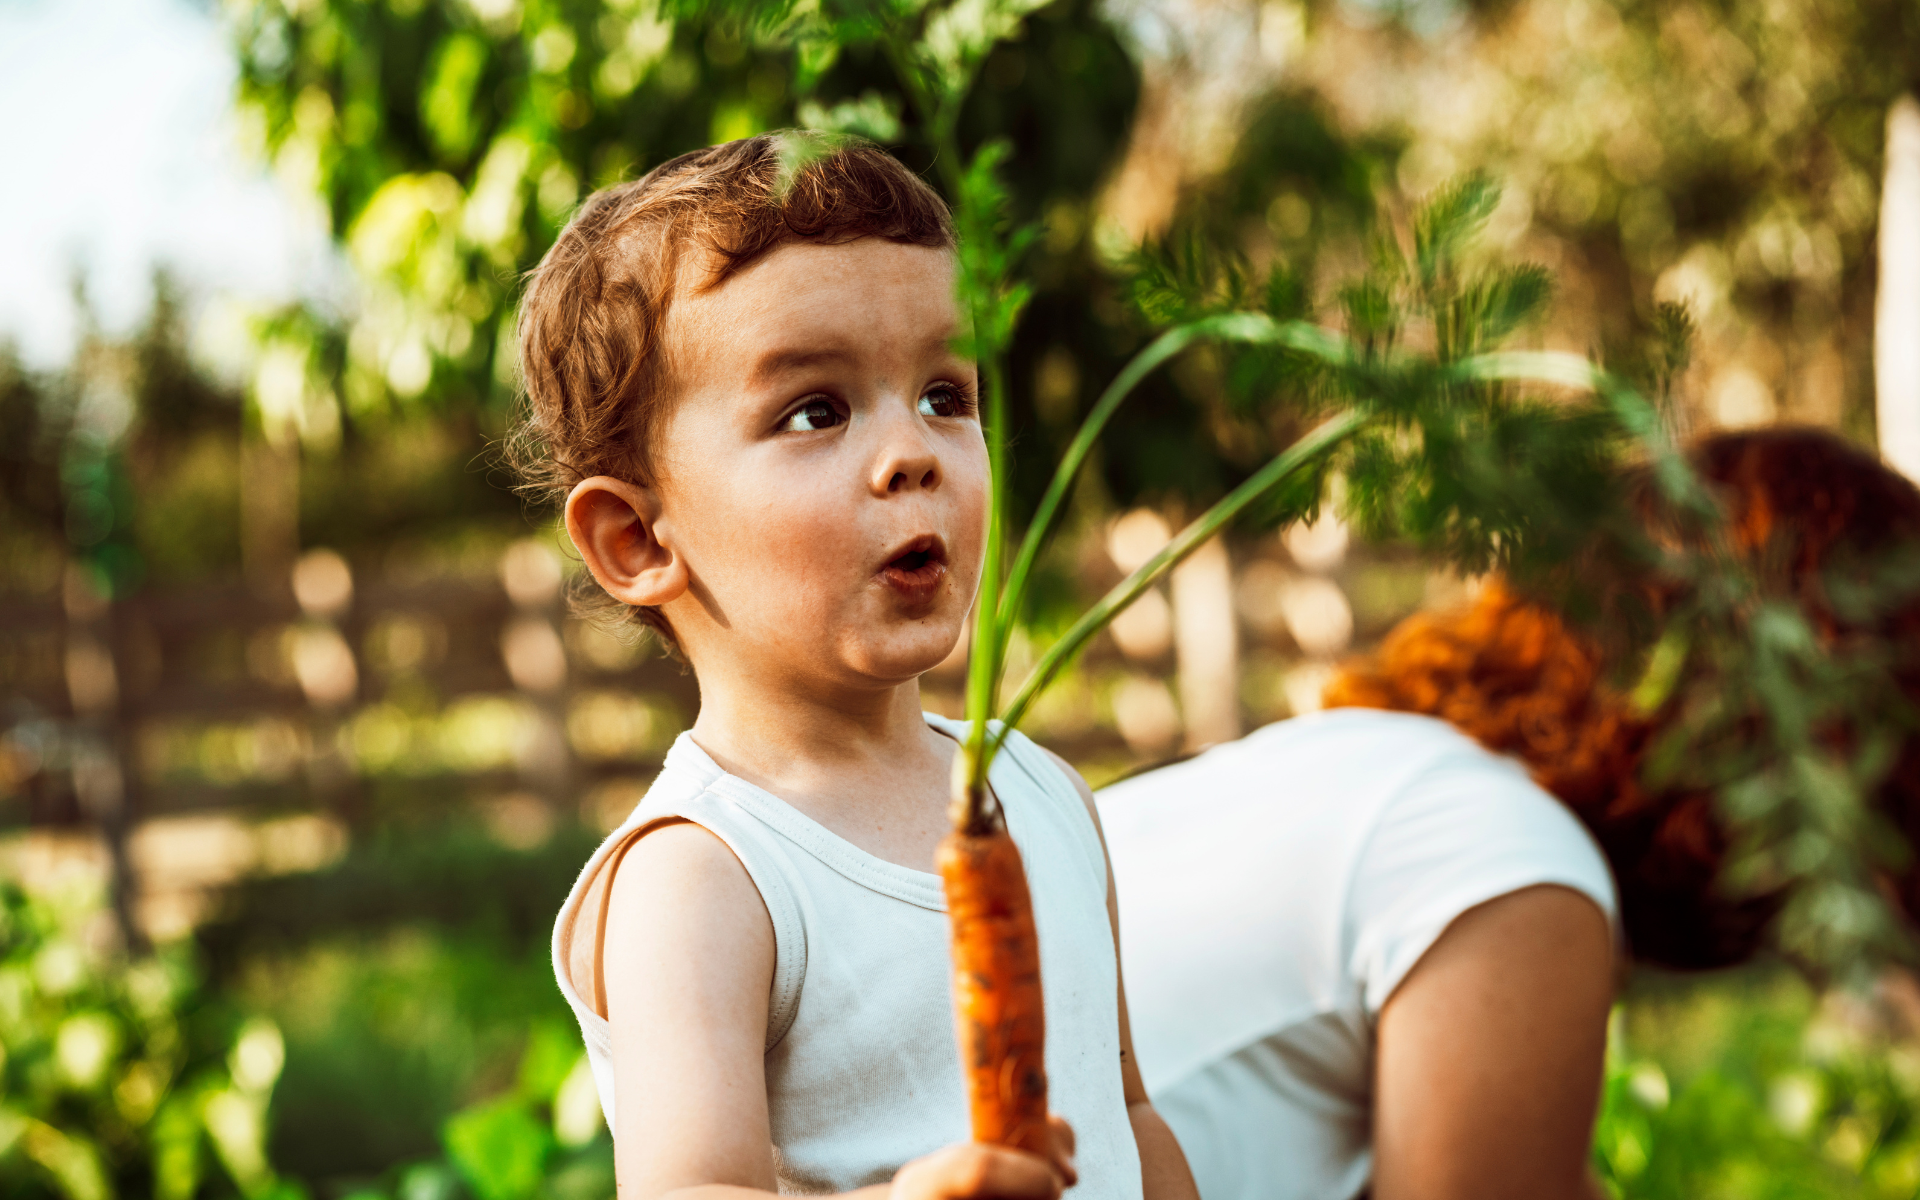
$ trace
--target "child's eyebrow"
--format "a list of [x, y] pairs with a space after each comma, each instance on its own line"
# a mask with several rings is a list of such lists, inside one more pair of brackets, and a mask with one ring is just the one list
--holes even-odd
[[842, 361], [854, 357], [850, 351], [838, 349], [813, 349], [809, 350], [776, 350], [763, 355], [752, 366], [751, 377], [757, 381], [763, 381], [785, 374], [818, 366], [824, 363]]
[[760, 356], [760, 361], [753, 366], [754, 374], [778, 374], [782, 371], [802, 371], [808, 367], [817, 367], [822, 363], [852, 358], [852, 353], [846, 349], [773, 349]]
[[[836, 347], [813, 348], [774, 349], [762, 354], [753, 363], [748, 376], [756, 384], [772, 383], [782, 376], [827, 364], [846, 362], [860, 357], [856, 349]], [[930, 354], [948, 351], [951, 347], [951, 334], [943, 333], [938, 336], [928, 338], [923, 349]]]

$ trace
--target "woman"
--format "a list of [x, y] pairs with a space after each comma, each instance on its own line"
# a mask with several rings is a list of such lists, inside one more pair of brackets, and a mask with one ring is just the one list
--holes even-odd
[[[1749, 957], [1762, 939], [1778, 898], [1725, 900], [1713, 889], [1727, 842], [1706, 793], [1651, 794], [1639, 783], [1641, 762], [1655, 728], [1604, 685], [1602, 654], [1552, 614], [1492, 584], [1465, 613], [1410, 618], [1370, 661], [1350, 665], [1327, 689], [1329, 711], [1274, 724], [1230, 745], [1106, 788], [1098, 799], [1124, 911], [1122, 950], [1134, 1034], [1148, 1090], [1184, 1145], [1204, 1200], [1264, 1197], [1394, 1200], [1590, 1197], [1599, 1193], [1585, 1166], [1604, 1062], [1607, 1014], [1624, 955], [1675, 967], [1720, 967]], [[1754, 563], [1778, 567], [1768, 585], [1798, 595], [1830, 638], [1847, 632], [1821, 601], [1819, 568], [1837, 553], [1920, 539], [1920, 492], [1860, 451], [1819, 431], [1772, 431], [1714, 437], [1695, 454], [1701, 474], [1724, 489], [1738, 546]], [[1894, 814], [1919, 813], [1920, 755], [1911, 744], [1884, 797]], [[1675, 586], [1651, 589], [1656, 604], [1675, 602]]]

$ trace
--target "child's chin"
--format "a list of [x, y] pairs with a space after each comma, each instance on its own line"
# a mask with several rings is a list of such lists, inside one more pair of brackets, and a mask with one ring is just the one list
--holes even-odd
[[917, 677], [937, 668], [949, 657], [958, 641], [958, 629], [922, 627], [900, 631], [897, 637], [877, 639], [864, 648], [865, 672], [880, 678], [904, 681]]

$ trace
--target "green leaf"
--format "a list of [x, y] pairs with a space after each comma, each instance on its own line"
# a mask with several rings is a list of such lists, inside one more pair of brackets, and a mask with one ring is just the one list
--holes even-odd
[[843, 100], [829, 109], [812, 100], [801, 102], [797, 114], [801, 124], [809, 128], [831, 132], [855, 134], [880, 143], [890, 143], [898, 140], [901, 134], [899, 102], [894, 98], [869, 89], [856, 100]]
[[402, 1171], [395, 1190], [396, 1200], [460, 1200], [463, 1190], [458, 1174], [439, 1162], [422, 1162], [411, 1165]]
[[1339, 297], [1350, 335], [1365, 348], [1383, 350], [1390, 348], [1400, 321], [1400, 310], [1390, 290], [1380, 281], [1369, 278], [1352, 283], [1341, 290]]
[[579, 1032], [569, 1024], [542, 1020], [533, 1027], [519, 1067], [518, 1086], [519, 1093], [530, 1102], [550, 1103], [583, 1053]]
[[475, 93], [488, 61], [489, 49], [485, 40], [472, 33], [460, 32], [447, 36], [436, 51], [420, 101], [421, 118], [437, 151], [444, 161], [455, 162], [464, 161], [474, 147], [479, 130], [475, 117]]
[[1490, 175], [1474, 173], [1449, 184], [1427, 201], [1414, 218], [1415, 261], [1421, 286], [1430, 290], [1452, 269], [1458, 252], [1482, 227], [1498, 205], [1501, 189]]
[[1630, 701], [1635, 711], [1643, 716], [1650, 716], [1664, 707], [1679, 682], [1691, 650], [1691, 639], [1686, 629], [1676, 626], [1667, 630], [1654, 647], [1641, 678], [1630, 693]]
[[1552, 294], [1551, 276], [1544, 267], [1532, 263], [1503, 269], [1475, 281], [1463, 290], [1460, 303], [1463, 318], [1472, 323], [1472, 334], [1463, 352], [1474, 353], [1496, 346], [1522, 325], [1543, 313]]
[[[1244, 254], [1196, 224], [1176, 228], [1163, 237], [1143, 243], [1128, 259], [1127, 295], [1132, 306], [1150, 323], [1159, 326], [1182, 324], [1214, 314], [1257, 307], [1250, 281], [1251, 273]], [[1293, 300], [1283, 283], [1276, 301], [1284, 308]]]
[[104, 1169], [98, 1148], [93, 1141], [79, 1134], [71, 1134], [39, 1121], [30, 1121], [21, 1138], [27, 1157], [41, 1167], [61, 1194], [69, 1200], [112, 1200], [113, 1189]]
[[[1697, 326], [1689, 306], [1683, 301], [1662, 301], [1655, 306], [1654, 331], [1657, 342], [1657, 362], [1660, 378], [1668, 383], [1687, 368], [1691, 362], [1697, 334]], [[1661, 396], [1665, 397], [1667, 389], [1662, 385]]]
[[514, 1096], [466, 1108], [449, 1119], [443, 1130], [443, 1141], [454, 1164], [480, 1200], [524, 1200], [537, 1194], [554, 1141], [549, 1125], [534, 1118], [524, 1101]]

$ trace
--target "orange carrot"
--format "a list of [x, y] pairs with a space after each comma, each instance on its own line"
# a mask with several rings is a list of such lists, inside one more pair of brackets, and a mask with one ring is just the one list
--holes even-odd
[[957, 1027], [961, 1063], [968, 1091], [974, 1140], [1011, 1147], [1046, 1157], [1050, 1147], [1044, 1050], [1044, 1017], [1039, 950], [1030, 895], [1019, 852], [1004, 827], [982, 833], [952, 832], [941, 842], [938, 857], [950, 917]]

